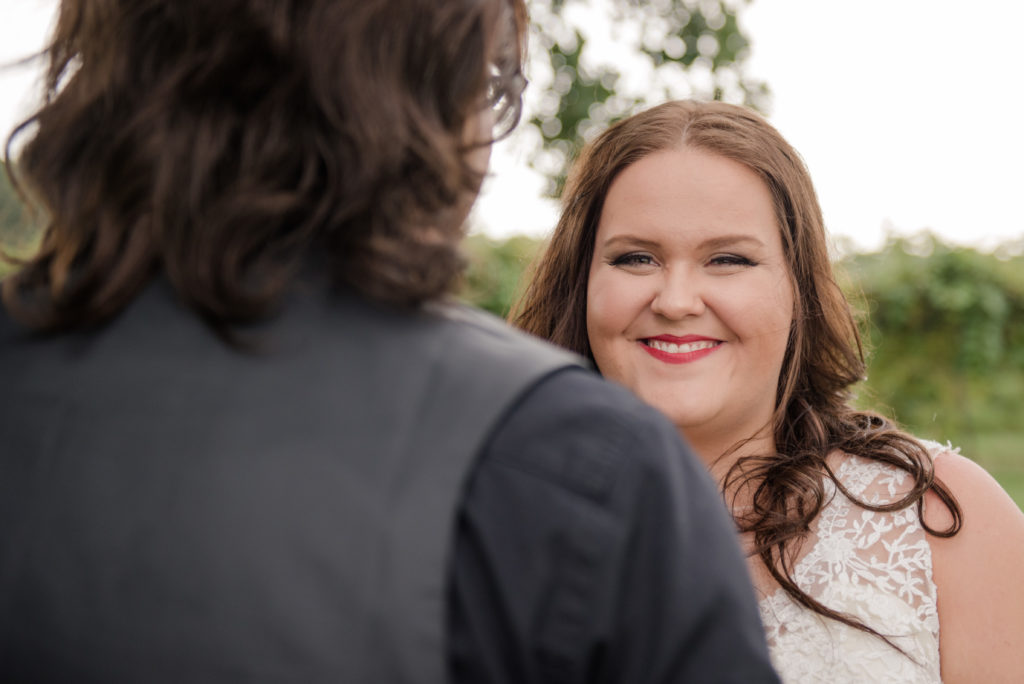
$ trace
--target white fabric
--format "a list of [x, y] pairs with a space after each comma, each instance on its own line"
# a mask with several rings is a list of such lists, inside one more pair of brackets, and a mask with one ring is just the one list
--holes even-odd
[[[860, 508], [838, 490], [830, 479], [825, 482], [827, 503], [812, 528], [812, 535], [804, 544], [793, 577], [800, 588], [826, 606], [852, 616], [885, 635], [907, 652], [910, 659], [874, 636], [812, 612], [794, 601], [780, 588], [759, 602], [774, 666], [786, 684], [817, 682], [836, 684], [851, 682], [940, 682], [939, 627], [930, 548], [914, 505], [896, 512], [874, 512]], [[856, 498], [876, 504], [894, 501], [911, 486], [909, 476], [894, 467], [847, 455], [836, 471], [838, 479]], [[935, 444], [928, 445], [933, 454], [942, 448]]]

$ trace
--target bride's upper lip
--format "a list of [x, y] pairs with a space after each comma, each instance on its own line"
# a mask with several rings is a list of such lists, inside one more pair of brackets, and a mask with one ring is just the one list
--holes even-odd
[[678, 336], [665, 334], [655, 336], [640, 338], [646, 340], [656, 340], [676, 344], [685, 344], [702, 341], [721, 341], [715, 338], [699, 335], [695, 335], [691, 334], [683, 336]]

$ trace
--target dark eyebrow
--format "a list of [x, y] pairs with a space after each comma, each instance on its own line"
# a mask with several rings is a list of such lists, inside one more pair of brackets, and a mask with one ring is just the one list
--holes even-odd
[[[712, 237], [700, 243], [699, 247], [706, 249], [719, 249], [747, 243], [756, 247], [763, 247], [764, 243], [755, 236], [743, 233]], [[621, 243], [643, 249], [655, 249], [660, 243], [628, 234], [620, 234], [611, 238], [598, 247], [606, 248]]]
[[755, 236], [747, 234], [736, 234], [732, 235], [727, 235], [711, 238], [700, 243], [701, 248], [715, 249], [734, 246], [734, 245], [746, 243], [758, 247], [763, 247], [764, 243]]
[[614, 236], [598, 246], [603, 247], [613, 246], [619, 243], [623, 243], [627, 244], [631, 247], [635, 247], [643, 249], [653, 249], [659, 246], [658, 242], [649, 240], [626, 234]]

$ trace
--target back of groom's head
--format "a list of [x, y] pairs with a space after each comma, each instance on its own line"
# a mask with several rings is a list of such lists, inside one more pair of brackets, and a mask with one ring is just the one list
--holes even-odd
[[480, 185], [483, 168], [472, 152], [491, 143], [489, 126], [477, 124], [493, 115], [506, 130], [518, 120], [525, 17], [521, 0], [63, 0], [48, 53], [47, 97], [37, 113], [11, 136], [28, 138], [14, 170], [20, 187], [38, 205], [45, 222], [40, 252], [2, 284], [5, 305], [22, 322], [39, 330], [55, 331], [94, 326], [117, 314], [158, 270], [165, 273], [182, 299], [207, 321], [222, 327], [269, 314], [303, 260], [312, 252], [324, 256], [337, 283], [378, 301], [411, 306], [448, 292], [460, 269], [457, 247], [465, 214]]

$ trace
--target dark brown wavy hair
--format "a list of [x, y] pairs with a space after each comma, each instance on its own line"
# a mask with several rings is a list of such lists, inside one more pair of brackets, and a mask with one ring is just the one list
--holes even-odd
[[[545, 252], [538, 258], [533, 279], [510, 316], [516, 326], [593, 359], [586, 331], [587, 283], [599, 218], [611, 183], [624, 168], [657, 151], [689, 146], [737, 161], [756, 172], [771, 192], [796, 300], [796, 312], [780, 373], [772, 422], [776, 453], [739, 458], [723, 481], [723, 491], [753, 492], [752, 511], [736, 517], [740, 532], [753, 534], [755, 551], [775, 580], [797, 602], [815, 612], [873, 634], [894, 645], [888, 638], [849, 616], [828, 608], [800, 589], [792, 578], [797, 547], [826, 503], [824, 479], [831, 479], [839, 490], [866, 509], [888, 512], [916, 505], [923, 527], [933, 535], [947, 537], [958, 533], [963, 515], [950, 491], [935, 477], [930, 455], [920, 443], [881, 415], [851, 408], [851, 389], [865, 374], [863, 348], [852, 309], [836, 282], [828, 251], [822, 215], [808, 171], [799, 155], [769, 123], [748, 108], [717, 102], [678, 101], [662, 104], [613, 125], [584, 150], [572, 171], [563, 194], [561, 217]], [[835, 450], [891, 465], [909, 474], [913, 486], [901, 499], [881, 506], [857, 499], [837, 480], [826, 459]], [[931, 489], [954, 516], [949, 530], [933, 530], [923, 520], [923, 497]]]
[[40, 108], [7, 139], [8, 154], [17, 138], [26, 138], [12, 179], [39, 210], [45, 226], [39, 251], [3, 282], [3, 301], [14, 316], [37, 331], [56, 331], [97, 325], [120, 311], [157, 272], [164, 272], [186, 304], [219, 329], [271, 314], [303, 261], [326, 263], [337, 284], [377, 301], [410, 307], [447, 293], [463, 267], [458, 250], [463, 218], [483, 179], [468, 153], [493, 141], [472, 139], [475, 119], [490, 106], [503, 129], [510, 130], [519, 118], [526, 9], [520, 0], [62, 0], [53, 36], [42, 56], [47, 59], [46, 94]]

